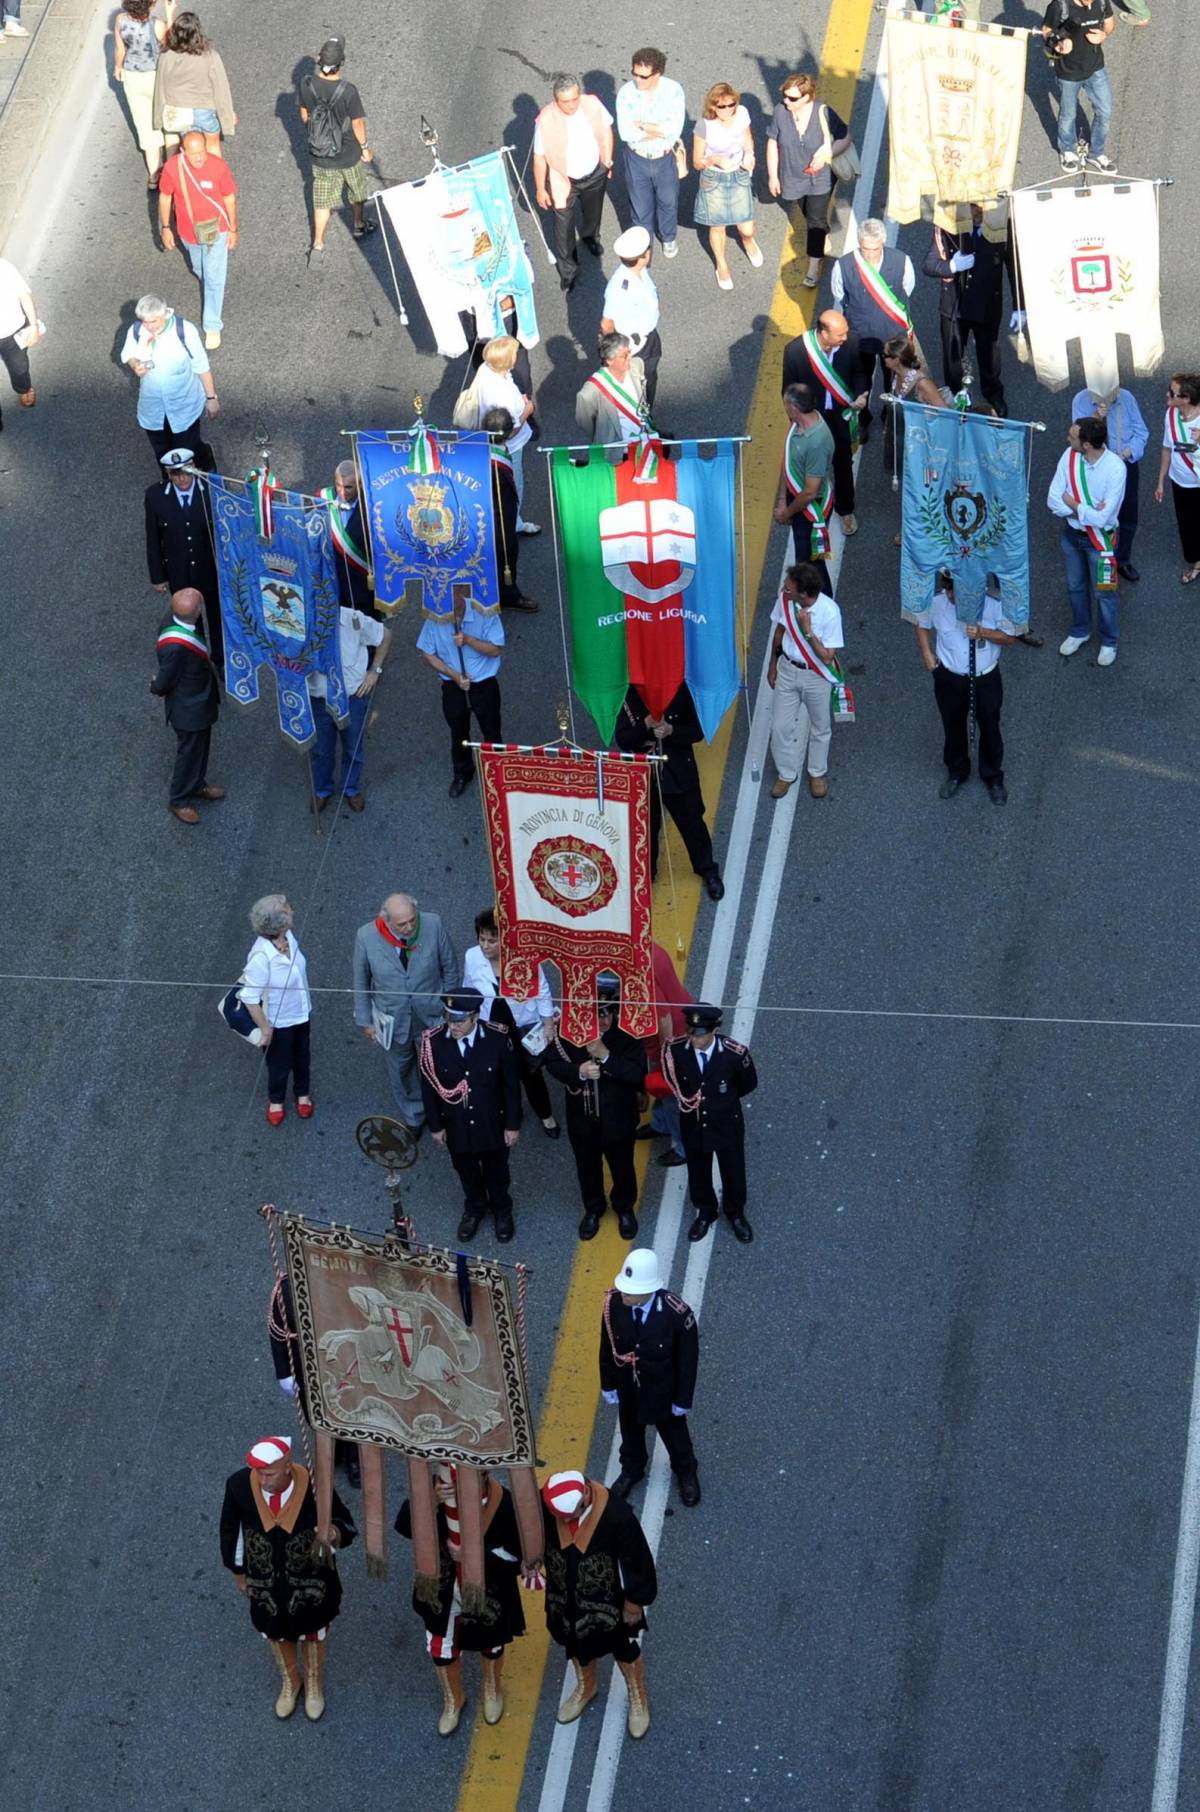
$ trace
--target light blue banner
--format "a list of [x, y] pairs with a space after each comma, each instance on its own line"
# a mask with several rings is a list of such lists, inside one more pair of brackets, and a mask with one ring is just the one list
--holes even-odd
[[990, 574], [998, 581], [1002, 626], [1008, 634], [1021, 634], [1029, 625], [1029, 569], [1026, 479], [1027, 426], [954, 410], [904, 402], [904, 461], [901, 569], [901, 612], [905, 620], [928, 627], [938, 571], [946, 568], [953, 578], [956, 610], [961, 622], [980, 621]]
[[693, 511], [696, 525], [697, 551], [695, 574], [686, 594], [687, 608], [684, 615], [685, 674], [706, 741], [711, 740], [741, 684], [737, 654], [735, 500], [738, 446], [730, 440], [714, 442], [688, 441], [681, 444], [676, 462], [677, 499]]

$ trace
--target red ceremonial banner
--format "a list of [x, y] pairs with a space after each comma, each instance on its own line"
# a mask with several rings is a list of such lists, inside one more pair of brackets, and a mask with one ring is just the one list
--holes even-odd
[[524, 1000], [537, 994], [537, 964], [548, 959], [558, 966], [563, 983], [562, 1030], [569, 1041], [582, 1042], [596, 1035], [595, 975], [611, 969], [621, 980], [620, 1024], [635, 1037], [652, 1036], [657, 1023], [653, 1000], [650, 858], [650, 762], [644, 757], [610, 755], [558, 746], [529, 750], [486, 744], [480, 750], [484, 813], [496, 889], [502, 992]]

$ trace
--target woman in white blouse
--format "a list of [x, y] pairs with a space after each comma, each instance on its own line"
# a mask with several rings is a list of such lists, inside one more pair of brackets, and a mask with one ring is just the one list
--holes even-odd
[[736, 226], [749, 262], [758, 269], [765, 261], [755, 237], [755, 203], [752, 176], [756, 161], [749, 114], [735, 88], [721, 81], [709, 89], [693, 136], [693, 163], [701, 175], [694, 211], [695, 224], [708, 226], [719, 288], [730, 290], [733, 286], [727, 263], [726, 247], [727, 227]]
[[532, 1054], [524, 1041], [526, 1037], [545, 1048], [557, 1017], [544, 965], [538, 965], [538, 992], [528, 1001], [510, 1000], [499, 994], [500, 942], [494, 912], [490, 907], [475, 916], [477, 944], [465, 952], [463, 985], [478, 988], [484, 997], [479, 1016], [508, 1028], [526, 1097], [548, 1137], [558, 1139], [561, 1131], [554, 1114], [539, 1055]]
[[256, 936], [248, 955], [238, 996], [262, 1033], [262, 1046], [266, 1055], [268, 1086], [267, 1120], [276, 1127], [284, 1122], [287, 1081], [292, 1077], [298, 1117], [309, 1118], [314, 1113], [310, 1091], [310, 1030], [311, 1000], [308, 988], [306, 961], [293, 934], [294, 914], [284, 895], [262, 896], [251, 909], [250, 920]]
[[538, 534], [540, 527], [523, 519], [524, 491], [523, 451], [532, 436], [531, 419], [535, 410], [532, 398], [522, 393], [512, 374], [519, 352], [519, 343], [514, 337], [503, 335], [489, 340], [484, 347], [482, 362], [474, 380], [474, 389], [478, 404], [480, 425], [488, 410], [494, 407], [506, 409], [515, 424], [514, 432], [505, 445], [511, 458], [518, 499], [517, 533]]

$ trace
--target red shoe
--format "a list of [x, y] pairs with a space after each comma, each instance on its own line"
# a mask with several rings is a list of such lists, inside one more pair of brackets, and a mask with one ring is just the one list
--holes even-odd
[[309, 1096], [297, 1096], [296, 1101], [296, 1111], [298, 1116], [305, 1119], [312, 1118], [314, 1111], [314, 1104]]
[[268, 1103], [266, 1116], [269, 1123], [274, 1126], [280, 1125], [284, 1122], [286, 1110], [283, 1104]]

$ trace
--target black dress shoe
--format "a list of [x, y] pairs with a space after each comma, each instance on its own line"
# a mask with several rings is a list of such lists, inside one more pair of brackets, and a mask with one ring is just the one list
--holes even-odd
[[511, 1213], [503, 1213], [496, 1216], [495, 1221], [495, 1232], [497, 1240], [502, 1243], [508, 1243], [513, 1239], [515, 1231], [514, 1221]]
[[939, 788], [938, 798], [942, 800], [948, 800], [955, 796], [965, 783], [963, 779], [957, 779], [948, 775]]
[[996, 780], [987, 783], [988, 796], [995, 805], [1004, 805], [1007, 801], [1007, 791], [1002, 781]]
[[459, 798], [472, 783], [474, 777], [473, 772], [465, 775], [456, 775], [450, 785], [448, 790], [450, 798]]
[[344, 1470], [346, 1481], [350, 1488], [356, 1490], [361, 1490], [361, 1475], [359, 1459], [356, 1449], [352, 1449], [345, 1457]]
[[630, 1493], [641, 1481], [644, 1474], [630, 1472], [623, 1468], [618, 1477], [609, 1488], [610, 1495], [623, 1500], [627, 1498]]
[[688, 1240], [696, 1243], [706, 1237], [711, 1230], [714, 1223], [712, 1219], [697, 1215], [688, 1232]]
[[575, 279], [560, 279], [560, 290], [565, 294], [571, 294], [575, 286]]
[[599, 1216], [593, 1213], [585, 1213], [579, 1224], [579, 1236], [581, 1240], [592, 1240], [599, 1231]]
[[701, 1502], [701, 1493], [696, 1468], [678, 1474], [678, 1489], [681, 1502], [687, 1507], [694, 1507]]
[[456, 1236], [461, 1242], [473, 1239], [477, 1231], [482, 1217], [469, 1211], [464, 1211], [457, 1228]]
[[659, 1136], [651, 1123], [647, 1122], [638, 1126], [634, 1135], [635, 1140], [648, 1140]]
[[753, 1239], [753, 1230], [743, 1214], [729, 1216], [731, 1229], [736, 1239], [741, 1243], [750, 1243]]
[[1033, 648], [1040, 648], [1044, 646], [1044, 638], [1036, 635], [1028, 630], [1020, 635], [1017, 639], [1026, 645]]
[[1140, 578], [1140, 571], [1130, 562], [1118, 563], [1118, 572], [1120, 576], [1133, 583], [1137, 583]]
[[603, 244], [597, 236], [593, 236], [582, 240], [582, 242], [593, 256], [597, 258], [602, 256], [604, 249]]
[[542, 1123], [542, 1130], [547, 1137], [553, 1140], [558, 1140], [561, 1136], [561, 1126], [555, 1121], [548, 1126]]
[[503, 608], [529, 614], [537, 613], [540, 609], [540, 602], [522, 593], [515, 597], [504, 601]]
[[720, 901], [725, 895], [725, 885], [718, 869], [713, 869], [703, 877], [705, 888], [711, 900]]
[[858, 431], [859, 446], [865, 446], [869, 443], [871, 430], [871, 423], [865, 420], [860, 417]]
[[661, 1167], [675, 1167], [686, 1163], [686, 1154], [677, 1152], [672, 1147], [660, 1155], [656, 1161]]
[[638, 1234], [638, 1221], [636, 1215], [631, 1209], [618, 1214], [618, 1224], [620, 1236], [626, 1240], [634, 1240]]

